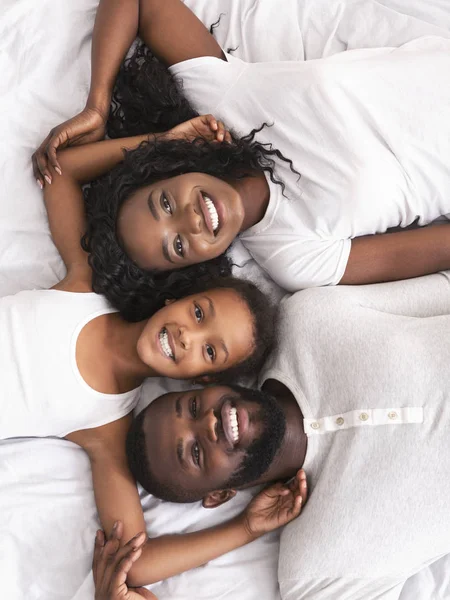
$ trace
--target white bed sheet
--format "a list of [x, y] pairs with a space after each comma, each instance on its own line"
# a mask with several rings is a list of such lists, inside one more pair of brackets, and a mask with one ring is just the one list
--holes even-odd
[[[49, 129], [82, 108], [88, 91], [90, 38], [98, 0], [0, 0], [0, 126], [2, 132], [0, 150], [0, 296], [36, 287], [50, 287], [63, 276], [64, 268], [51, 240], [40, 192], [33, 180], [30, 162], [31, 153]], [[88, 600], [93, 598], [90, 564], [95, 530], [98, 526], [87, 459], [80, 449], [64, 440], [13, 440], [0, 443], [0, 583], [3, 597], [13, 600]], [[450, 29], [449, 0], [355, 0], [287, 0], [283, 0], [283, 12], [279, 11], [280, 0], [187, 0], [201, 15], [208, 26], [222, 13], [226, 13], [216, 35], [225, 48], [237, 47], [236, 53], [248, 60], [311, 58], [359, 45], [362, 35], [372, 45], [400, 42], [411, 36], [436, 32], [436, 26], [447, 36]], [[276, 600], [278, 596], [276, 577], [278, 548], [276, 535], [271, 535], [204, 567], [157, 585], [155, 590], [161, 600], [207, 599]], [[151, 536], [168, 531], [187, 531], [214, 523], [235, 514], [248, 500], [248, 494], [242, 494], [234, 502], [214, 511], [206, 511], [197, 505], [183, 506], [164, 504], [147, 496], [142, 499]], [[450, 599], [450, 561], [448, 557], [407, 582], [401, 600]], [[242, 249], [236, 248], [235, 259], [246, 266], [238, 272], [257, 281], [277, 298], [280, 294]], [[151, 394], [165, 391], [169, 386], [152, 383]], [[420, 19], [402, 16], [405, 12]]]

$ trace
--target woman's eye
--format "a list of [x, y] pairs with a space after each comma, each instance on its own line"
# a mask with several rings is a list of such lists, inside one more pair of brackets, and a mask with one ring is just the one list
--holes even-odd
[[172, 215], [172, 209], [169, 201], [164, 194], [162, 194], [161, 199], [161, 204], [165, 212], [166, 212], [171, 215]]
[[197, 417], [197, 399], [194, 397], [191, 402], [191, 413], [194, 419], [195, 418]]
[[177, 255], [181, 257], [184, 257], [184, 250], [181, 238], [179, 235], [177, 235], [174, 241], [174, 248]]
[[192, 454], [193, 460], [195, 465], [199, 466], [200, 462], [200, 453], [199, 446], [197, 442], [195, 442], [192, 447]]
[[201, 322], [203, 319], [203, 311], [199, 305], [195, 304], [194, 305], [194, 311], [197, 322]]
[[206, 345], [206, 350], [207, 354], [211, 361], [214, 361], [215, 359], [215, 351], [213, 347], [209, 345]]

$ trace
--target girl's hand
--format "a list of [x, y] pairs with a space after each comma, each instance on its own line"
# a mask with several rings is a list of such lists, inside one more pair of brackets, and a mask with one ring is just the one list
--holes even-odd
[[118, 522], [106, 543], [104, 533], [100, 530], [96, 534], [93, 563], [93, 574], [95, 586], [95, 600], [157, 600], [156, 596], [144, 588], [128, 588], [126, 583], [127, 575], [132, 565], [141, 556], [142, 548], [146, 541], [146, 535], [141, 532], [120, 549], [120, 540], [123, 528], [122, 523]]
[[71, 145], [80, 145], [101, 140], [105, 137], [106, 117], [99, 111], [92, 108], [85, 108], [82, 112], [51, 130], [32, 157], [33, 170], [34, 176], [38, 184], [42, 189], [46, 182], [51, 185], [52, 175], [49, 169], [50, 164], [57, 173], [61, 174], [61, 168], [57, 159], [57, 151]]
[[307, 498], [307, 484], [305, 472], [299, 469], [294, 479], [287, 484], [277, 483], [268, 487], [257, 495], [248, 506], [244, 514], [245, 525], [249, 533], [252, 537], [256, 537], [285, 525], [298, 516]]
[[226, 142], [231, 143], [232, 139], [229, 131], [225, 129], [223, 122], [215, 119], [213, 115], [207, 114], [195, 118], [185, 122], [173, 128], [167, 132], [168, 137], [184, 138], [191, 140], [201, 137], [209, 141]]

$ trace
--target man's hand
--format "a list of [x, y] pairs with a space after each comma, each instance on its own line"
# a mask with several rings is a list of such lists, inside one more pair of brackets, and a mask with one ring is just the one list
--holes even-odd
[[256, 537], [285, 525], [298, 516], [307, 498], [307, 485], [305, 471], [299, 470], [294, 479], [287, 484], [277, 483], [268, 487], [258, 494], [248, 506], [244, 514], [245, 520], [245, 525], [249, 533], [252, 537]]
[[82, 112], [51, 130], [47, 136], [33, 155], [32, 160], [34, 177], [41, 188], [47, 183], [51, 185], [52, 175], [49, 168], [49, 164], [54, 168], [56, 172], [61, 174], [61, 168], [57, 159], [57, 151], [69, 146], [80, 145], [101, 140], [105, 137], [106, 116], [96, 109], [85, 108]]
[[170, 137], [181, 138], [185, 138], [188, 140], [192, 140], [200, 137], [209, 141], [226, 142], [231, 143], [232, 139], [230, 133], [225, 127], [222, 121], [216, 120], [214, 116], [210, 114], [206, 114], [189, 120], [173, 128], [166, 133], [163, 137], [170, 139]]
[[157, 600], [155, 595], [144, 588], [128, 588], [126, 583], [127, 575], [133, 564], [141, 556], [142, 548], [146, 541], [146, 536], [143, 532], [137, 535], [120, 549], [120, 543], [123, 527], [121, 522], [117, 522], [109, 539], [105, 542], [105, 537], [103, 532], [99, 530], [96, 536], [93, 563], [93, 572], [95, 587], [95, 600]]

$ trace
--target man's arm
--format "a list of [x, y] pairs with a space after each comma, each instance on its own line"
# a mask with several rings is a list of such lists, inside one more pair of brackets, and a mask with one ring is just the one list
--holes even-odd
[[360, 237], [352, 240], [350, 255], [344, 275], [339, 283], [345, 285], [365, 284], [407, 279], [435, 273], [443, 270], [450, 269], [450, 225], [444, 225], [423, 227], [405, 231]]

